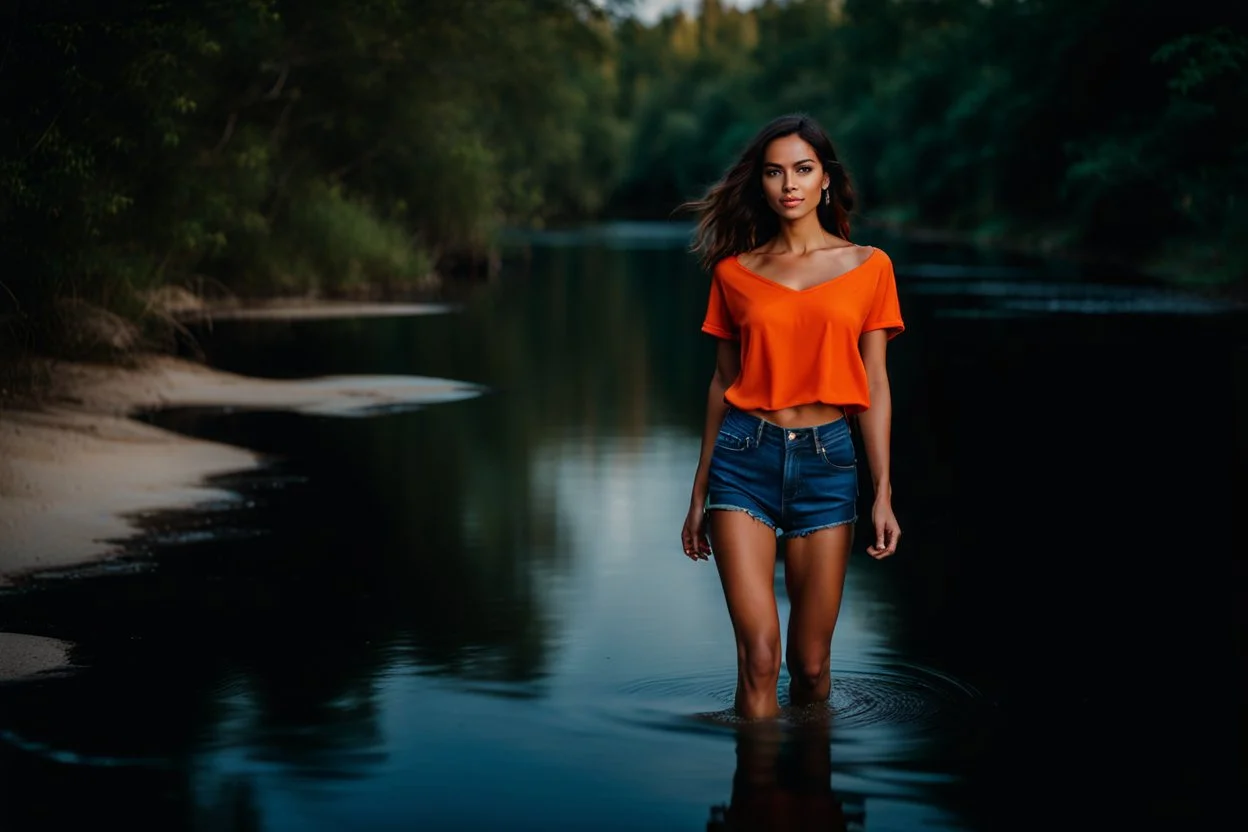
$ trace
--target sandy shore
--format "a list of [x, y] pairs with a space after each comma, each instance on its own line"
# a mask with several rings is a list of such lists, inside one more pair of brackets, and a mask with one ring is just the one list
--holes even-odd
[[253, 468], [262, 462], [250, 450], [189, 438], [130, 418], [134, 412], [157, 407], [194, 406], [281, 410], [311, 414], [348, 417], [468, 398], [481, 393], [475, 385], [413, 376], [344, 376], [294, 380], [273, 380], [240, 376], [171, 357], [150, 357], [134, 368], [81, 364], [60, 365], [56, 371], [52, 389], [38, 407], [0, 409], [0, 586], [32, 572], [82, 564], [115, 554], [122, 542], [136, 533], [134, 518], [157, 509], [184, 507], [231, 496], [203, 484], [214, 475]]
[[[163, 407], [193, 406], [285, 411], [336, 417], [357, 417], [473, 397], [483, 392], [477, 385], [424, 377], [364, 375], [278, 380], [241, 376], [172, 357], [154, 355], [140, 358], [131, 366], [61, 363], [51, 366], [49, 387], [34, 401], [0, 397], [0, 587], [12, 586], [31, 574], [91, 564], [119, 554], [127, 540], [139, 533], [138, 518], [156, 511], [183, 508], [236, 496], [205, 484], [212, 476], [257, 468], [264, 460], [248, 449], [204, 441], [155, 427], [132, 418], [137, 412]], [[187, 308], [185, 317], [299, 319], [436, 314], [449, 310], [437, 304], [283, 303]], [[70, 645], [33, 635], [0, 632], [0, 683], [57, 670], [64, 666]]]
[[[253, 469], [264, 461], [248, 449], [190, 438], [131, 418], [136, 412], [158, 407], [195, 406], [288, 411], [326, 416], [355, 417], [478, 396], [482, 389], [472, 384], [412, 376], [342, 376], [292, 380], [273, 380], [236, 375], [168, 356], [151, 356], [130, 367], [84, 364], [57, 364], [50, 389], [37, 404], [0, 403], [0, 588], [31, 574], [97, 562], [119, 554], [126, 540], [138, 534], [137, 520], [144, 514], [235, 497], [204, 483], [214, 475]], [[0, 683], [56, 670], [64, 664], [68, 645], [19, 633], [0, 633]]]
[[70, 656], [72, 645], [60, 640], [32, 635], [0, 632], [0, 683], [17, 681], [45, 675], [72, 667]]

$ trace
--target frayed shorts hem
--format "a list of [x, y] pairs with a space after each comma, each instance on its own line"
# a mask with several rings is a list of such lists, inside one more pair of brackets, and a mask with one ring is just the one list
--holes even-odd
[[716, 510], [741, 512], [762, 523], [774, 531], [776, 530], [776, 526], [771, 520], [751, 509], [736, 505], [728, 504], [711, 504], [706, 507], [706, 511]]
[[844, 525], [856, 523], [858, 518], [856, 516], [845, 520], [835, 522], [811, 527], [803, 529], [784, 532], [778, 536], [782, 539], [787, 539], [804, 537], [819, 531]]
[[771, 520], [752, 509], [737, 505], [729, 504], [709, 504], [705, 510], [737, 511], [746, 514], [776, 532], [778, 539], [788, 539], [804, 537], [819, 531], [844, 525], [856, 523], [858, 519], [856, 515], [847, 519], [796, 530], [780, 532]]

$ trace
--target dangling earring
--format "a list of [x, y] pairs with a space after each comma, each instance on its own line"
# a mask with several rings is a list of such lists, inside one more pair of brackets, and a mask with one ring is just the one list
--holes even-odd
[[824, 199], [825, 205], [831, 205], [831, 200], [830, 193], [829, 189], [825, 188], [824, 191]]

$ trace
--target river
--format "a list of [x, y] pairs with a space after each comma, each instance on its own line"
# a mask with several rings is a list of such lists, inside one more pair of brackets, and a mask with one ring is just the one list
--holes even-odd
[[[1219, 813], [1242, 776], [1242, 560], [1234, 555], [1241, 528], [1248, 367], [1244, 310], [1100, 268], [877, 238], [894, 259], [907, 331], [891, 343], [894, 504], [904, 533], [897, 557], [876, 563], [862, 551], [870, 529], [861, 524], [833, 648], [831, 713], [748, 731], [728, 718], [735, 681], [733, 637], [713, 564], [688, 562], [680, 546], [714, 345], [699, 329], [707, 288], [678, 227], [621, 224], [513, 242], [501, 274], [435, 315], [300, 322], [221, 321], [195, 333], [208, 364], [232, 371], [283, 378], [350, 373], [414, 374], [482, 384], [479, 397], [352, 418], [204, 409], [148, 413], [152, 423], [261, 451], [265, 467], [221, 480], [238, 499], [152, 518], [121, 561], [36, 580], [0, 595], [0, 628], [72, 640], [80, 672], [0, 689], [0, 829], [62, 829], [90, 822], [160, 830], [788, 829], [927, 830], [1179, 828]], [[775, 583], [786, 616], [781, 558]]]

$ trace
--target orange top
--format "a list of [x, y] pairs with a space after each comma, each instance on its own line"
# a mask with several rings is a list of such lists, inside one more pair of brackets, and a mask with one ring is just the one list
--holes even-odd
[[789, 288], [749, 270], [734, 256], [724, 258], [714, 267], [707, 312], [701, 331], [720, 338], [740, 341], [741, 373], [725, 393], [724, 400], [741, 410], [775, 410], [808, 403], [835, 404], [851, 415], [868, 409], [870, 401], [866, 371], [857, 343], [862, 332], [886, 328], [889, 340], [904, 330], [891, 258], [876, 247], [863, 263], [838, 276], [800, 291]]

